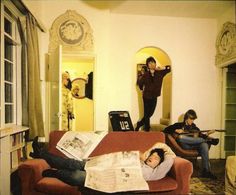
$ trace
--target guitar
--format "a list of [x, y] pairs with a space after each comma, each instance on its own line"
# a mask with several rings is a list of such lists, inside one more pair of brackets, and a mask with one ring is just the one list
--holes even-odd
[[180, 135], [186, 135], [195, 137], [199, 137], [200, 132], [201, 133], [209, 132], [211, 133], [208, 133], [208, 135], [213, 133], [216, 132], [226, 132], [226, 130], [218, 129], [213, 129], [211, 130], [199, 130], [201, 131], [196, 130], [192, 130], [188, 131], [189, 130], [184, 130], [184, 132], [180, 133], [175, 132], [176, 135], [174, 136], [178, 137]]

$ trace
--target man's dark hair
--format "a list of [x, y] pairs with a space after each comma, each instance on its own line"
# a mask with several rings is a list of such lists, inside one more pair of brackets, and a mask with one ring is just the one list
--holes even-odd
[[[165, 153], [163, 149], [159, 148], [154, 148], [156, 149], [151, 150], [149, 155], [147, 159], [154, 153], [156, 152], [160, 158], [160, 160], [159, 164], [161, 164], [164, 160], [164, 153]], [[145, 159], [145, 163], [146, 165], [146, 161]]]
[[152, 62], [156, 63], [156, 60], [151, 56], [146, 59], [146, 63], [147, 67], [149, 62]]
[[188, 119], [188, 118], [193, 119], [195, 120], [197, 117], [197, 116], [196, 112], [192, 109], [191, 109], [187, 111], [184, 116], [184, 121]]

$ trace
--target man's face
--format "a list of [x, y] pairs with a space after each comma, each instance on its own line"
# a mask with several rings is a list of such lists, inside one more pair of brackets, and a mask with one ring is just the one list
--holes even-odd
[[148, 66], [150, 70], [155, 70], [156, 66], [156, 63], [152, 61], [148, 63]]
[[147, 165], [154, 169], [158, 164], [159, 166], [160, 161], [160, 158], [158, 154], [156, 153], [158, 152], [154, 152], [152, 155], [147, 158], [146, 163]]
[[186, 121], [187, 126], [188, 125], [192, 125], [195, 119], [191, 118], [188, 118]]

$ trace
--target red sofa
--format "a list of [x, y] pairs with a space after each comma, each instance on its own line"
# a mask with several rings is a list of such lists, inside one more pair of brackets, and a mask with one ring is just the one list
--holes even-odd
[[[51, 194], [56, 195], [77, 195], [82, 194], [79, 189], [75, 187], [68, 185], [61, 181], [55, 178], [42, 177], [42, 171], [50, 167], [47, 162], [42, 159], [29, 159], [19, 166], [18, 172], [21, 180], [22, 195], [47, 195]], [[128, 132], [109, 132], [102, 140], [90, 155], [90, 156], [94, 156], [112, 152], [123, 151], [138, 150], [143, 152], [151, 147], [154, 143], [159, 142], [165, 142], [165, 135], [161, 132], [138, 132], [130, 131]], [[192, 163], [184, 158], [176, 157], [174, 164], [166, 177], [160, 180], [148, 182], [149, 188], [149, 192], [134, 192], [140, 194], [149, 193], [171, 195], [185, 195], [189, 193], [190, 181], [191, 176], [193, 171]], [[66, 131], [54, 131], [50, 133], [49, 142], [49, 151], [60, 156], [64, 156], [64, 154], [57, 150], [55, 146], [65, 132]], [[83, 192], [83, 194], [94, 194], [99, 193], [92, 190], [88, 190], [87, 193]]]

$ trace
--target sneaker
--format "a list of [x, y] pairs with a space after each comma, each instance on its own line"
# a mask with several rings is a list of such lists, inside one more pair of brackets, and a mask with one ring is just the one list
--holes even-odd
[[203, 178], [209, 178], [215, 180], [218, 178], [209, 171], [204, 171], [201, 176]]
[[42, 174], [43, 177], [51, 177], [56, 178], [57, 176], [57, 174], [58, 170], [54, 169], [47, 169], [43, 171]]
[[135, 131], [139, 131], [139, 129], [142, 125], [141, 126], [140, 122], [137, 122], [137, 127], [136, 125]]
[[29, 155], [33, 158], [40, 158], [42, 150], [42, 149], [39, 144], [38, 141], [38, 136], [36, 136], [33, 140], [32, 144], [33, 152], [29, 152], [31, 153]]

